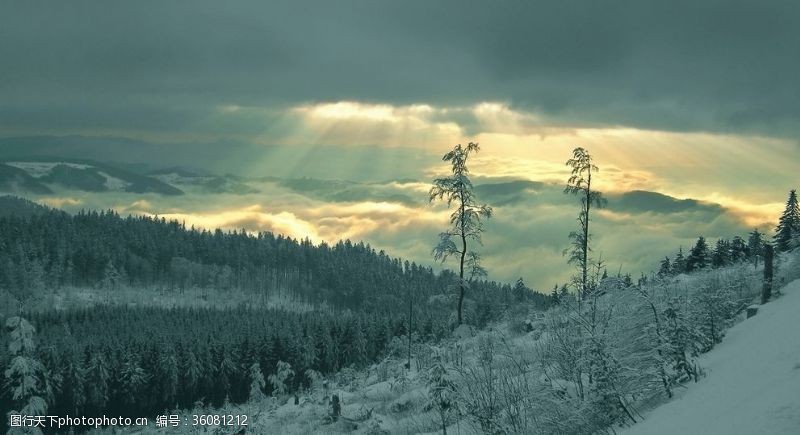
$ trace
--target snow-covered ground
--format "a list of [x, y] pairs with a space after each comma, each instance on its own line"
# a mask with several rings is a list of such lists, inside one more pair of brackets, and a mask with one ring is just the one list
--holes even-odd
[[89, 165], [66, 162], [30, 162], [14, 161], [12, 162], [5, 162], [6, 165], [15, 167], [25, 171], [34, 178], [41, 178], [46, 176], [51, 172], [53, 168], [60, 165], [63, 166], [67, 166], [76, 169], [87, 169], [93, 167]]
[[688, 384], [684, 394], [654, 410], [640, 423], [620, 433], [628, 435], [688, 434], [725, 435], [747, 434], [790, 435], [800, 434], [800, 280], [795, 280], [784, 288], [782, 297], [761, 307], [757, 315], [731, 328], [720, 345], [699, 360], [707, 375], [696, 384]]

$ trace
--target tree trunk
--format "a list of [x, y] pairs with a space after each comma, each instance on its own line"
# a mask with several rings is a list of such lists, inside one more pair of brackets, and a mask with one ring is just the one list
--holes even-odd
[[407, 330], [408, 338], [408, 350], [407, 369], [410, 370], [411, 368], [411, 339], [412, 317], [413, 301], [411, 293], [411, 286], [409, 286], [408, 295], [409, 304], [408, 321], [408, 332]]
[[462, 186], [461, 190], [460, 221], [461, 230], [460, 235], [462, 242], [462, 247], [460, 259], [460, 265], [459, 296], [457, 310], [457, 326], [462, 325], [462, 315], [463, 301], [465, 293], [464, 280], [464, 266], [467, 249], [467, 243], [465, 231], [465, 215], [464, 192]]
[[589, 227], [589, 216], [591, 204], [591, 164], [588, 169], [588, 174], [585, 204], [585, 209], [583, 242], [582, 281], [582, 295], [579, 296], [579, 300], [586, 296], [587, 288], [588, 262], [588, 249]]
[[764, 250], [764, 279], [762, 293], [761, 303], [764, 304], [768, 302], [771, 296], [773, 275], [773, 260], [774, 254], [773, 245], [767, 244]]

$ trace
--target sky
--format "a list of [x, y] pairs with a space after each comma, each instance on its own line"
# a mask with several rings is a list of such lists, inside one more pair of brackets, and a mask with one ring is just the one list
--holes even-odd
[[703, 234], [710, 239], [743, 234], [755, 227], [770, 232], [789, 190], [800, 185], [800, 55], [800, 3], [792, 1], [502, 1], [272, 1], [0, 2], [0, 158], [33, 154], [94, 159], [154, 169], [169, 166], [248, 177], [251, 190], [213, 194], [189, 189], [183, 197], [61, 191], [38, 200], [67, 208], [114, 207], [123, 212], [171, 216], [199, 226], [269, 230], [331, 243], [341, 238], [362, 239], [390, 253], [430, 265], [437, 233], [447, 227], [447, 209], [426, 203], [431, 180], [448, 169], [440, 157], [456, 143], [480, 142], [481, 152], [469, 160], [479, 199], [495, 207], [481, 250], [491, 277], [511, 282], [519, 276], [543, 291], [567, 279], [572, 272], [562, 256], [577, 215], [576, 200], [561, 193], [569, 172], [564, 163], [575, 146], [588, 148], [600, 169], [597, 186], [609, 196], [609, 207], [595, 215], [594, 252], [612, 267], [637, 274], [655, 268], [659, 259]]

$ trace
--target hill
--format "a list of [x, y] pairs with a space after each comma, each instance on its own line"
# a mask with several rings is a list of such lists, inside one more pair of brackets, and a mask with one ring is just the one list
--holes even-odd
[[757, 315], [735, 326], [728, 331], [725, 341], [713, 351], [703, 356], [699, 362], [709, 375], [690, 387], [678, 398], [657, 408], [641, 422], [622, 433], [629, 435], [653, 435], [683, 433], [701, 433], [709, 435], [746, 435], [755, 434], [786, 435], [797, 434], [800, 426], [800, 334], [796, 333], [800, 308], [800, 280], [796, 280], [784, 288], [782, 297], [760, 308]]
[[30, 217], [30, 216], [43, 214], [48, 212], [50, 209], [37, 203], [19, 197], [8, 195], [2, 195], [0, 198], [0, 217], [5, 216]]
[[[252, 301], [264, 301], [277, 294], [311, 305], [327, 304], [336, 308], [375, 311], [390, 311], [408, 304], [409, 298], [426, 302], [415, 304], [415, 310], [450, 313], [451, 300], [448, 289], [455, 277], [451, 271], [435, 273], [432, 268], [391, 257], [364, 244], [345, 240], [332, 245], [314, 245], [306, 240], [297, 240], [266, 232], [251, 234], [243, 230], [231, 232], [200, 230], [173, 221], [143, 216], [121, 217], [112, 211], [69, 214], [53, 209], [26, 216], [0, 216], [0, 287], [21, 295], [35, 295], [67, 287], [103, 289], [113, 301], [113, 292], [126, 288], [184, 293], [199, 289], [209, 289], [213, 293], [240, 291], [252, 295]], [[543, 306], [547, 304], [547, 296], [531, 292], [515, 295], [510, 285], [487, 281], [473, 282], [468, 314], [474, 323], [481, 325], [501, 314], [508, 307], [525, 297]]]
[[181, 190], [154, 177], [136, 173], [114, 165], [87, 160], [51, 158], [37, 158], [13, 159], [0, 163], [0, 189], [14, 193], [32, 193], [37, 194], [52, 193], [52, 188], [57, 187], [92, 192], [102, 192], [113, 191], [139, 193], [155, 193], [165, 195], [183, 195]]

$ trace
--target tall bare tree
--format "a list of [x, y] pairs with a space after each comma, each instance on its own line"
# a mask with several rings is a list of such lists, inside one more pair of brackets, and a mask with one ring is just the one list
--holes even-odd
[[[478, 204], [473, 191], [473, 186], [468, 176], [467, 159], [471, 153], [477, 153], [480, 149], [478, 144], [470, 142], [466, 147], [458, 144], [450, 151], [444, 155], [442, 160], [451, 164], [451, 176], [435, 179], [430, 192], [430, 202], [437, 200], [444, 200], [450, 208], [454, 203], [456, 207], [450, 218], [450, 227], [447, 231], [440, 233], [438, 245], [433, 249], [434, 258], [438, 261], [445, 262], [452, 254], [459, 257], [459, 293], [457, 309], [457, 324], [461, 326], [463, 319], [463, 301], [467, 287], [472, 278], [481, 275], [483, 270], [478, 263], [480, 257], [467, 249], [470, 241], [481, 245], [481, 235], [483, 231], [483, 218], [489, 218], [492, 214], [492, 208], [484, 204]], [[471, 269], [470, 278], [465, 280], [465, 266]]]
[[585, 297], [590, 289], [590, 285], [588, 281], [589, 259], [590, 248], [589, 243], [591, 235], [589, 231], [590, 223], [590, 212], [593, 205], [599, 208], [603, 207], [606, 202], [599, 191], [592, 190], [592, 174], [599, 171], [588, 151], [581, 147], [573, 149], [573, 157], [567, 160], [566, 165], [572, 168], [571, 174], [564, 192], [568, 194], [572, 194], [580, 197], [581, 209], [578, 216], [579, 230], [571, 232], [569, 236], [572, 242], [572, 248], [566, 250], [565, 254], [569, 253], [569, 263], [577, 265], [580, 275], [578, 284], [580, 288], [577, 296], [579, 301]]

